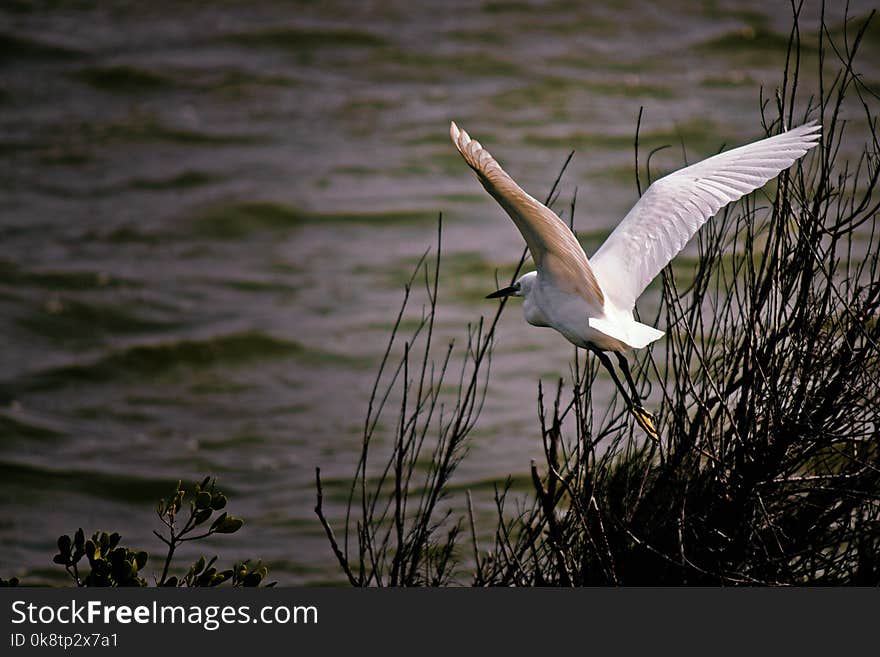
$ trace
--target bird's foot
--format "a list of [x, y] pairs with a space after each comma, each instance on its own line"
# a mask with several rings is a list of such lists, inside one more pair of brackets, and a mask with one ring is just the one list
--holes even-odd
[[659, 442], [660, 438], [655, 426], [654, 418], [652, 414], [641, 406], [639, 405], [635, 405], [631, 407], [631, 411], [636, 420], [639, 425], [653, 441]]

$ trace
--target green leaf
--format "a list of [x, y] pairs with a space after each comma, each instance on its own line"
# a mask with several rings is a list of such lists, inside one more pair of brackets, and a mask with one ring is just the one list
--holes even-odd
[[217, 510], [223, 509], [227, 503], [227, 497], [221, 493], [215, 493], [212, 497], [211, 503], [210, 505], [212, 509]]
[[202, 491], [198, 493], [196, 498], [195, 505], [197, 509], [206, 509], [210, 507], [212, 503], [212, 494], [207, 491]]
[[208, 586], [212, 587], [217, 586], [228, 580], [232, 574], [231, 569], [226, 571], [222, 571], [215, 574], [210, 578], [210, 581], [206, 582]]
[[223, 522], [224, 522], [227, 517], [227, 513], [223, 512], [221, 515], [216, 518], [212, 524], [210, 529], [213, 530]]
[[216, 573], [216, 568], [207, 568], [197, 579], [197, 586], [210, 586], [213, 579]]
[[224, 518], [222, 522], [213, 526], [213, 528], [216, 533], [227, 534], [235, 533], [237, 531], [243, 526], [243, 519], [230, 516], [225, 518]]
[[263, 578], [262, 574], [257, 571], [246, 574], [242, 582], [242, 586], [247, 587], [258, 587]]
[[122, 547], [117, 547], [110, 552], [107, 556], [109, 562], [115, 566], [127, 560], [127, 550]]
[[214, 512], [210, 509], [204, 509], [195, 513], [194, 517], [194, 521], [195, 525], [199, 525], [203, 523], [209, 519]]
[[137, 567], [137, 570], [142, 570], [146, 564], [148, 560], [148, 553], [145, 551], [137, 551], [134, 556], [135, 563]]
[[64, 535], [59, 537], [57, 542], [59, 550], [59, 554], [65, 558], [70, 556], [72, 541], [68, 535]]

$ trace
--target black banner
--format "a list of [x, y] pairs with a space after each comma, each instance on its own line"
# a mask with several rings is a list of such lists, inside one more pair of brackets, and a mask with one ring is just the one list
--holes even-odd
[[588, 589], [577, 590], [457, 589], [406, 590], [304, 589], [225, 590], [191, 589], [96, 590], [0, 588], [3, 626], [0, 654], [15, 655], [49, 651], [56, 653], [150, 655], [166, 652], [181, 654], [190, 649], [211, 650], [211, 654], [231, 655], [254, 650], [335, 654], [347, 650], [378, 650], [385, 654], [430, 654], [462, 650], [496, 652], [577, 650], [579, 655], [599, 650], [625, 654], [638, 650], [670, 649], [679, 654], [736, 647], [761, 654], [771, 650], [838, 653], [873, 641], [878, 591], [871, 589]]

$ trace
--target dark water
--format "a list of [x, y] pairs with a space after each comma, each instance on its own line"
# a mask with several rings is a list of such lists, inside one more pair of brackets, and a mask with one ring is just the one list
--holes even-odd
[[[50, 562], [56, 535], [78, 528], [120, 530], [131, 544], [155, 551], [153, 505], [177, 483], [215, 474], [232, 499], [230, 511], [247, 519], [245, 530], [205, 547], [232, 559], [260, 555], [282, 584], [340, 581], [339, 574], [312, 513], [314, 466], [342, 488], [353, 471], [367, 396], [405, 278], [420, 254], [434, 242], [436, 212], [446, 215], [438, 335], [462, 339], [465, 323], [492, 309], [480, 298], [493, 288], [495, 268], [506, 278], [522, 247], [519, 235], [478, 186], [447, 140], [448, 121], [453, 118], [488, 146], [527, 189], [543, 197], [570, 148], [577, 149], [559, 204], [565, 208], [577, 186], [579, 234], [589, 254], [636, 199], [631, 144], [639, 107], [644, 105], [643, 148], [675, 144], [653, 160], [658, 171], [690, 160], [759, 136], [759, 88], [779, 84], [790, 22], [788, 3], [516, 2], [457, 3], [231, 2], [19, 2], [3, 2], [0, 16], [0, 576], [23, 575], [30, 582], [58, 581]], [[502, 320], [492, 386], [467, 459], [457, 474], [457, 490], [486, 489], [509, 474], [522, 474], [540, 450], [535, 424], [535, 382], [568, 375], [571, 350], [556, 334], [528, 329], [514, 310]], [[874, 31], [859, 62], [867, 81], [877, 80], [878, 40]], [[817, 6], [804, 8], [804, 33], [816, 24]], [[864, 17], [871, 3], [853, 3], [851, 14]], [[829, 23], [840, 26], [843, 10], [834, 7]], [[805, 74], [802, 85], [816, 89], [815, 74]]]

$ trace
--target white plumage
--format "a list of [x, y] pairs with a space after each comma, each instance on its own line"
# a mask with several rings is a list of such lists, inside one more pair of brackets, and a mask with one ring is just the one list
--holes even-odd
[[[512, 286], [491, 294], [490, 298], [511, 295], [524, 297], [524, 314], [529, 324], [553, 327], [573, 343], [597, 353], [632, 409], [641, 411], [642, 427], [654, 429], [645, 419], [623, 353], [630, 348], [641, 348], [663, 336], [663, 332], [634, 320], [633, 311], [638, 296], [712, 215], [728, 204], [757, 189], [791, 165], [819, 142], [821, 126], [813, 122], [765, 139], [718, 154], [659, 179], [651, 185], [593, 256], [588, 259], [570, 229], [554, 212], [521, 189], [484, 148], [453, 122], [449, 130], [454, 144], [486, 189], [510, 215], [526, 242], [538, 271], [525, 274]], [[633, 396], [630, 400], [615, 373], [606, 351], [616, 352]]]
[[[453, 122], [450, 129], [452, 140], [485, 187], [514, 220], [527, 244], [537, 268], [537, 275], [527, 275], [517, 289], [509, 293], [526, 297], [527, 312], [538, 325], [551, 325], [580, 347], [590, 344], [614, 351], [643, 347], [664, 333], [638, 323], [631, 316], [639, 295], [710, 217], [723, 207], [758, 188], [792, 164], [818, 142], [821, 127], [812, 122], [769, 138], [721, 153], [663, 177], [652, 184], [589, 261], [569, 228], [553, 211], [523, 191], [486, 150]], [[598, 330], [612, 340], [595, 335]]]
[[619, 309], [631, 309], [644, 289], [681, 250], [703, 224], [723, 207], [760, 187], [791, 165], [818, 142], [821, 127], [815, 123], [809, 123], [778, 135], [724, 152], [672, 173], [654, 182], [592, 257], [590, 263], [603, 291]]

